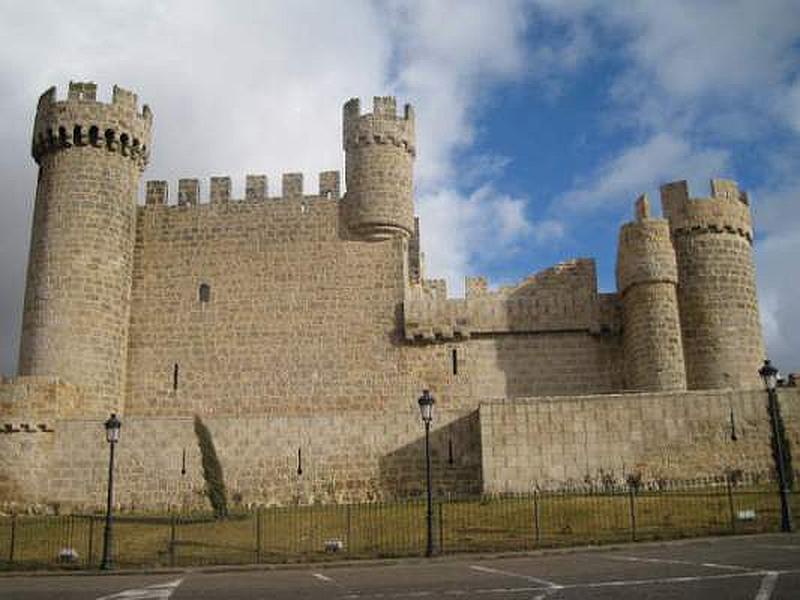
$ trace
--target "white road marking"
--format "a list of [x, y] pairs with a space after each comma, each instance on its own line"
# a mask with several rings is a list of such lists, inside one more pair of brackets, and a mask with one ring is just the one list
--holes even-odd
[[773, 549], [790, 550], [796, 550], [794, 551], [800, 550], [800, 544], [787, 544], [783, 545], [775, 544], [756, 544], [755, 546], [763, 548]]
[[519, 578], [536, 583], [545, 585], [552, 589], [560, 589], [561, 586], [548, 580], [527, 575], [492, 568], [478, 565], [471, 565], [470, 568], [476, 571], [506, 576], [509, 577]]
[[325, 575], [321, 573], [312, 573], [313, 577], [326, 582], [331, 582], [335, 581], [332, 578]]
[[732, 570], [748, 571], [759, 570], [749, 567], [745, 567], [737, 565], [731, 565], [715, 563], [700, 563], [689, 561], [674, 559], [668, 559], [619, 555], [607, 555], [606, 558], [613, 560], [632, 562], [657, 563], [682, 565], [697, 566], [701, 566], [709, 568], [727, 569]]
[[118, 593], [97, 598], [97, 600], [168, 600], [182, 582], [183, 578], [174, 581], [147, 586], [143, 588], [133, 589], [126, 590]]
[[[597, 582], [585, 582], [542, 587], [475, 588], [466, 590], [457, 589], [447, 590], [404, 592], [389, 594], [380, 593], [376, 594], [352, 594], [342, 597], [349, 600], [361, 600], [385, 598], [405, 598], [418, 597], [424, 595], [457, 595], [468, 594], [486, 595], [501, 594], [544, 593], [534, 597], [532, 600], [543, 599], [556, 590], [571, 590], [610, 587], [626, 587], [656, 585], [688, 583], [730, 579], [763, 577], [759, 595], [753, 600], [769, 600], [779, 574], [800, 574], [800, 569], [792, 570], [768, 571], [763, 570], [709, 575], [607, 581]], [[510, 574], [506, 572], [501, 572], [497, 574], [525, 577], [518, 574]], [[481, 567], [478, 571], [495, 572], [500, 570], [487, 571], [488, 568]], [[766, 595], [762, 595], [762, 589], [766, 591]]]
[[769, 600], [774, 590], [778, 577], [778, 572], [772, 571], [766, 574], [762, 581], [757, 594], [754, 600]]

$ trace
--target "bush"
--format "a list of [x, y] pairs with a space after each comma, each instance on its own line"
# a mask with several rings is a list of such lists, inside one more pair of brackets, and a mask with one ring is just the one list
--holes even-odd
[[220, 519], [228, 517], [227, 496], [222, 467], [218, 458], [210, 431], [202, 421], [199, 416], [195, 415], [194, 422], [194, 428], [201, 454], [202, 461], [203, 475], [206, 485], [206, 492], [216, 518]]

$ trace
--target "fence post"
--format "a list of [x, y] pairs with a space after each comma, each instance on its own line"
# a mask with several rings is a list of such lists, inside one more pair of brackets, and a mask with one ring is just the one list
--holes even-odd
[[92, 568], [93, 564], [93, 554], [94, 522], [94, 518], [91, 514], [88, 518], [89, 522], [88, 529], [87, 568]]
[[735, 534], [736, 532], [736, 525], [735, 510], [734, 506], [732, 477], [731, 473], [726, 473], [726, 484], [729, 508], [730, 520], [731, 532]]
[[261, 507], [257, 507], [256, 510], [256, 561], [257, 563], [261, 561], [261, 529], [262, 525], [261, 516]]
[[444, 553], [444, 512], [443, 510], [444, 502], [440, 500], [438, 504], [438, 517], [439, 539], [439, 553], [442, 554]]
[[9, 563], [13, 563], [14, 561], [15, 544], [16, 538], [16, 533], [17, 515], [13, 513], [11, 520], [10, 542], [9, 557]]
[[635, 495], [635, 487], [629, 484], [629, 508], [631, 528], [631, 538], [633, 542], [637, 541], [636, 528], [636, 518]]
[[540, 521], [539, 500], [538, 489], [534, 489], [533, 494], [533, 514], [534, 536], [535, 545], [539, 547], [540, 541]]
[[351, 549], [352, 539], [351, 537], [352, 533], [351, 508], [351, 504], [349, 502], [346, 506], [346, 526], [347, 542], [346, 551], [351, 554]]
[[176, 535], [176, 518], [174, 514], [172, 514], [170, 524], [170, 534], [169, 553], [169, 557], [170, 567], [175, 567], [175, 557]]

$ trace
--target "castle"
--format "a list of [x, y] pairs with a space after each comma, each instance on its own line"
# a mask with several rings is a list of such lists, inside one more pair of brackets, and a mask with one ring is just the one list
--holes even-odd
[[[664, 219], [651, 218], [646, 196], [636, 202], [635, 219], [619, 232], [616, 293], [598, 293], [594, 261], [583, 258], [565, 262], [493, 292], [482, 277], [467, 278], [465, 298], [449, 298], [443, 281], [425, 278], [412, 190], [415, 151], [415, 114], [408, 104], [399, 115], [393, 97], [376, 97], [371, 112], [363, 115], [357, 98], [344, 104], [345, 194], [337, 170], [320, 173], [318, 193], [304, 193], [302, 174], [283, 174], [280, 196], [271, 195], [266, 175], [247, 175], [245, 198], [232, 199], [229, 177], [211, 177], [209, 200], [202, 203], [197, 179], [180, 179], [174, 203], [165, 181], [147, 181], [143, 204], [136, 199], [150, 153], [153, 113], [131, 93], [115, 86], [111, 103], [97, 102], [94, 83], [71, 83], [65, 101], [51, 87], [38, 101], [31, 154], [39, 165], [19, 360], [19, 375], [0, 383], [0, 503], [98, 505], [103, 501], [107, 450], [101, 424], [113, 411], [122, 417], [117, 502], [127, 508], [203, 504], [203, 484], [192, 420], [197, 415], [210, 427], [232, 495], [246, 504], [360, 500], [418, 493], [422, 488], [422, 432], [415, 401], [424, 387], [437, 398], [432, 444], [436, 486], [439, 492], [470, 493], [516, 491], [639, 472], [646, 477], [714, 475], [729, 467], [764, 469], [771, 465], [764, 397], [757, 371], [764, 358], [751, 249], [753, 238], [748, 198], [732, 181], [713, 179], [710, 198], [691, 199], [685, 181], [660, 188]], [[732, 443], [729, 428], [736, 417], [739, 440]], [[789, 401], [783, 413], [798, 412], [797, 402]], [[796, 401], [795, 389], [780, 392]]]

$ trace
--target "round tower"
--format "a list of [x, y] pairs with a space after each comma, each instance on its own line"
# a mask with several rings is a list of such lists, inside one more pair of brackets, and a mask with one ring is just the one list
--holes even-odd
[[758, 369], [765, 357], [759, 316], [752, 251], [753, 236], [748, 197], [731, 181], [718, 179], [711, 182], [711, 198], [690, 199], [686, 181], [670, 183], [661, 187], [663, 213], [668, 220], [676, 254], [679, 278], [678, 293], [688, 388], [703, 389], [734, 387], [755, 388], [760, 386]]
[[349, 232], [357, 238], [372, 241], [379, 241], [399, 236], [409, 238], [414, 230], [412, 183], [415, 148], [414, 115], [412, 107], [407, 104], [401, 118], [396, 113], [396, 100], [391, 97], [375, 97], [372, 114], [361, 115], [359, 99], [352, 99], [343, 106], [343, 144], [345, 152], [346, 185], [347, 191], [343, 201], [343, 215]]
[[677, 292], [678, 273], [667, 220], [650, 218], [648, 201], [646, 195], [636, 201], [636, 220], [623, 226], [620, 232], [616, 273], [618, 290], [622, 301], [623, 343], [626, 389], [642, 391], [686, 390], [686, 378], [681, 337]]
[[28, 268], [20, 352], [20, 374], [27, 375], [57, 376], [82, 387], [85, 414], [105, 415], [122, 410], [124, 397], [136, 204], [139, 178], [147, 163], [152, 115], [147, 105], [138, 113], [136, 95], [115, 86], [111, 103], [97, 102], [94, 83], [70, 83], [67, 100], [57, 101], [55, 87], [48, 90], [39, 99], [33, 135], [32, 154], [39, 167]]

